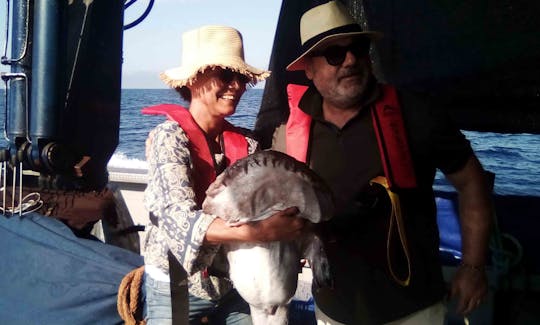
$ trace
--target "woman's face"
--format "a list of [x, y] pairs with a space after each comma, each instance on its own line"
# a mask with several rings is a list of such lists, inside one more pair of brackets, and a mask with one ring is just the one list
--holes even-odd
[[248, 80], [246, 76], [228, 69], [224, 69], [217, 67], [213, 69], [208, 69], [204, 72], [199, 74], [193, 84], [189, 86], [192, 96], [191, 103], [203, 104], [212, 116], [223, 118], [232, 115], [235, 111], [237, 105], [242, 95], [245, 91]]

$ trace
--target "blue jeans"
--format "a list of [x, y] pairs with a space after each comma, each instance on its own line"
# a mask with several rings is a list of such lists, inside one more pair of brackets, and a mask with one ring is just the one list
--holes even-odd
[[[242, 325], [252, 325], [249, 306], [238, 293], [234, 288], [218, 301], [212, 301], [203, 299], [190, 295], [189, 296], [189, 320], [190, 324], [199, 325], [197, 324]], [[202, 322], [204, 318], [207, 322]]]
[[147, 325], [172, 325], [172, 311], [170, 287], [169, 282], [159, 281], [154, 279], [146, 274], [144, 276], [144, 284], [142, 289], [143, 303], [144, 301], [143, 314], [144, 318], [147, 322]]
[[[192, 325], [202, 324], [235, 325], [252, 325], [249, 306], [234, 289], [217, 301], [213, 301], [202, 299], [189, 294], [189, 323]], [[169, 282], [158, 281], [150, 277], [145, 274], [143, 290], [143, 297], [145, 300], [143, 313], [148, 325], [168, 325], [172, 324], [172, 313], [170, 287]]]

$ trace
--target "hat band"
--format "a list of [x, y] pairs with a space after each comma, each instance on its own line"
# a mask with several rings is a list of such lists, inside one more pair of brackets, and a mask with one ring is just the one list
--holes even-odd
[[301, 52], [303, 53], [309, 49], [321, 40], [331, 35], [338, 34], [356, 32], [363, 32], [362, 28], [358, 24], [354, 23], [354, 24], [345, 25], [328, 30], [313, 37], [308, 40], [302, 44], [302, 48]]

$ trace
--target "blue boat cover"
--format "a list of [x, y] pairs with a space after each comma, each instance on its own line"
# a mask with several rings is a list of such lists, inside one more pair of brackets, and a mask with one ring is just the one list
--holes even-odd
[[454, 265], [460, 262], [462, 257], [462, 249], [461, 234], [457, 201], [456, 195], [445, 195], [441, 193], [438, 193], [435, 199], [437, 208], [437, 221], [440, 239], [439, 250], [441, 254], [441, 260], [444, 265]]
[[143, 265], [143, 258], [139, 255], [124, 249], [95, 241], [75, 237], [70, 229], [58, 220], [34, 213], [22, 216], [0, 217], [0, 324], [119, 324], [123, 323], [117, 312], [117, 294], [119, 285], [123, 277], [132, 270]]

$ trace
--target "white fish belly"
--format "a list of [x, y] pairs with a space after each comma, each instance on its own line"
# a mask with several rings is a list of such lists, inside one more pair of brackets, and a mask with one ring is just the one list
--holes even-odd
[[227, 255], [230, 266], [230, 277], [239, 293], [250, 305], [255, 306], [261, 309], [270, 310], [275, 306], [287, 304], [293, 296], [296, 289], [299, 269], [300, 255], [295, 243], [272, 242], [264, 244], [245, 244], [245, 243], [230, 245]]

